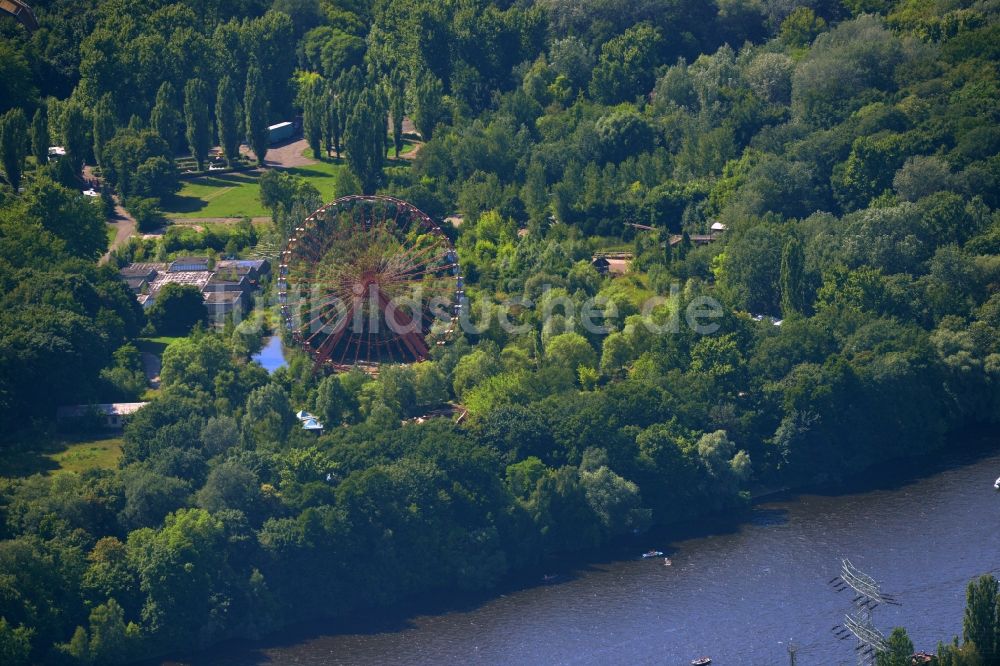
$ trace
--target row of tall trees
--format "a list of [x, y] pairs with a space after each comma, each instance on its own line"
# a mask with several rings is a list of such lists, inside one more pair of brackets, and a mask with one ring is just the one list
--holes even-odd
[[179, 150], [179, 133], [183, 126], [187, 149], [196, 160], [199, 170], [203, 170], [210, 149], [217, 144], [230, 165], [238, 161], [240, 145], [245, 138], [259, 163], [263, 164], [269, 144], [270, 105], [266, 97], [259, 67], [251, 62], [242, 94], [230, 75], [223, 76], [214, 94], [206, 82], [200, 79], [191, 79], [185, 84], [182, 97], [184, 104], [178, 105], [178, 94], [169, 80], [160, 86], [150, 118], [150, 125], [168, 144], [172, 150]]
[[363, 193], [372, 194], [383, 182], [383, 171], [387, 150], [387, 127], [391, 126], [393, 147], [397, 160], [404, 146], [403, 123], [406, 110], [406, 87], [401, 75], [397, 73], [383, 81], [365, 80], [358, 69], [352, 68], [333, 80], [327, 80], [316, 74], [303, 79], [300, 94], [302, 100], [304, 134], [315, 156], [334, 154], [339, 160], [342, 152], [346, 153], [347, 166], [359, 183]]

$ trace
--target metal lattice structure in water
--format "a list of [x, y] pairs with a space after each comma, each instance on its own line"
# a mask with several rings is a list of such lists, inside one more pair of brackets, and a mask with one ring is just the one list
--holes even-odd
[[893, 596], [882, 593], [879, 584], [871, 577], [857, 569], [848, 559], [843, 559], [840, 575], [828, 582], [838, 593], [850, 589], [855, 595], [852, 599], [853, 611], [845, 615], [843, 625], [836, 625], [831, 629], [838, 639], [845, 640], [853, 636], [857, 641], [856, 649], [859, 666], [867, 666], [874, 663], [877, 654], [886, 651], [887, 645], [885, 637], [876, 627], [873, 618], [873, 612], [880, 604], [900, 605]]

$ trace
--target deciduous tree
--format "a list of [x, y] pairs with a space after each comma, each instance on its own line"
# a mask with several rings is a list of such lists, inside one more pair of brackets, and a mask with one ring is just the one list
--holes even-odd
[[397, 69], [389, 78], [389, 100], [394, 150], [396, 159], [398, 159], [403, 148], [403, 120], [405, 112], [405, 98], [406, 94], [405, 83], [401, 72]]
[[795, 314], [800, 314], [804, 312], [805, 305], [804, 280], [804, 255], [800, 241], [794, 236], [786, 242], [782, 251], [780, 280], [781, 292], [781, 305], [782, 313], [786, 318]]
[[66, 157], [74, 176], [79, 177], [87, 156], [89, 143], [87, 127], [88, 123], [85, 112], [78, 102], [70, 102], [64, 109], [62, 120], [62, 128]]
[[110, 100], [105, 96], [96, 106], [93, 113], [93, 152], [98, 165], [103, 169], [106, 164], [104, 148], [108, 141], [114, 136], [117, 126], [116, 118]]
[[381, 182], [386, 149], [386, 135], [385, 112], [382, 97], [369, 87], [362, 92], [348, 120], [345, 133], [345, 147], [347, 154], [348, 167], [359, 180], [364, 194], [374, 194]]
[[266, 97], [260, 69], [256, 61], [251, 61], [248, 71], [244, 99], [245, 122], [248, 141], [252, 150], [256, 156], [259, 165], [264, 165], [270, 137], [269, 132], [269, 105]]
[[24, 165], [24, 161], [28, 151], [28, 129], [25, 115], [21, 109], [13, 109], [0, 117], [0, 157], [6, 178], [15, 191], [19, 188]]
[[1000, 604], [1000, 586], [993, 575], [987, 574], [969, 582], [967, 589], [967, 603], [963, 623], [963, 638], [965, 642], [974, 644], [986, 663], [992, 663], [997, 651], [998, 629], [998, 604]]
[[314, 157], [318, 159], [322, 156], [321, 150], [325, 124], [328, 120], [327, 109], [327, 103], [322, 93], [325, 87], [322, 81], [316, 81], [311, 83], [308, 89], [304, 92], [303, 109], [303, 127], [306, 140], [313, 152]]
[[185, 92], [184, 111], [186, 127], [186, 138], [191, 152], [197, 163], [198, 171], [203, 170], [212, 142], [211, 120], [209, 110], [209, 90], [207, 84], [200, 79], [190, 79], [185, 86]]
[[221, 80], [218, 87], [215, 110], [218, 133], [218, 140], [228, 164], [232, 167], [239, 156], [239, 149], [241, 142], [240, 125], [241, 127], [240, 108], [237, 90], [230, 76], [226, 75]]
[[48, 163], [48, 150], [50, 146], [50, 137], [47, 112], [46, 106], [41, 106], [36, 111], [32, 120], [31, 135], [31, 149], [37, 164], [44, 165]]
[[415, 90], [415, 106], [413, 116], [414, 122], [424, 141], [430, 141], [433, 137], [436, 126], [445, 118], [445, 109], [443, 97], [444, 91], [441, 81], [428, 72], [424, 72], [419, 78]]
[[168, 81], [164, 81], [158, 89], [154, 106], [151, 113], [150, 124], [152, 128], [167, 144], [171, 151], [176, 151], [178, 144], [179, 125], [181, 121], [180, 114], [177, 108], [176, 92], [172, 84]]
[[153, 306], [149, 308], [148, 317], [150, 322], [159, 334], [173, 336], [187, 335], [194, 325], [207, 320], [207, 312], [201, 291], [195, 286], [170, 283], [161, 288], [157, 294]]

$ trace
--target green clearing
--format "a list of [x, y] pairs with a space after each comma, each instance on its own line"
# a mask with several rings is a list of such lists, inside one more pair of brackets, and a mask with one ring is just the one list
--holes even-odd
[[80, 473], [93, 469], [112, 469], [116, 467], [121, 455], [122, 439], [104, 434], [71, 436], [55, 440], [27, 450], [7, 450], [0, 453], [0, 476], [8, 478], [21, 478], [36, 474], [58, 475], [68, 473]]
[[[403, 146], [399, 155], [405, 155], [413, 151], [417, 144], [414, 142], [404, 139]], [[395, 154], [394, 145], [390, 136], [387, 145], [387, 158], [394, 158]]]
[[[163, 209], [166, 216], [170, 218], [229, 218], [270, 216], [268, 212], [259, 201], [258, 172], [231, 173], [185, 180], [180, 191], [164, 203]], [[341, 167], [340, 163], [330, 160], [302, 167], [283, 169], [288, 173], [303, 178], [317, 188], [325, 201], [333, 198], [335, 176]]]
[[121, 456], [122, 438], [107, 438], [69, 444], [66, 449], [60, 452], [50, 454], [46, 456], [58, 465], [58, 469], [53, 472], [54, 474], [65, 473], [80, 473], [92, 469], [112, 469], [116, 467]]
[[168, 345], [172, 342], [183, 338], [180, 337], [160, 336], [154, 337], [143, 338], [136, 340], [136, 345], [140, 352], [148, 352], [160, 357]]
[[113, 244], [117, 234], [117, 228], [114, 226], [109, 224], [106, 228], [106, 233], [109, 246]]

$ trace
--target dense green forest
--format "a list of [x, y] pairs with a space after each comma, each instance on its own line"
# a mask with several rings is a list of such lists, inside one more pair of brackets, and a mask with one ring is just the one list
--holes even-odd
[[[224, 236], [171, 230], [162, 242], [134, 240], [103, 264], [109, 199], [80, 197], [84, 164], [94, 167], [136, 215], [155, 212], [178, 189], [178, 157], [202, 164], [214, 144], [234, 163], [242, 136], [263, 162], [267, 124], [300, 114], [314, 155], [343, 162], [336, 193], [379, 192], [409, 200], [434, 217], [461, 214], [455, 237], [475, 327], [419, 364], [324, 375], [301, 353], [271, 376], [249, 358], [261, 343], [263, 316], [210, 331], [198, 324], [163, 351], [162, 385], [127, 425], [118, 468], [0, 479], [0, 663], [106, 664], [263, 634], [293, 622], [375, 609], [434, 591], [486, 589], [557, 554], [594, 548], [624, 535], [741, 509], [753, 488], [835, 482], [878, 463], [933, 453], [971, 429], [997, 427], [1000, 415], [1000, 8], [998, 0], [263, 0], [101, 0], [36, 0], [34, 33], [4, 15], [0, 27], [0, 434], [4, 450], [28, 451], [51, 435], [57, 405], [139, 399], [146, 391], [135, 341], [156, 330], [117, 273], [118, 263], [181, 252], [243, 252], [277, 243], [320, 198], [315, 187], [273, 169], [261, 178], [261, 194], [275, 222], [259, 233], [247, 223]], [[633, 252], [631, 271], [614, 279], [596, 272], [590, 258], [606, 249]], [[385, 160], [386, 148], [401, 150], [404, 114], [423, 140], [409, 163]], [[686, 324], [708, 298], [721, 304], [708, 336]], [[469, 410], [463, 422], [415, 418], [450, 400]], [[294, 411], [310, 408], [328, 427], [319, 439], [299, 429]], [[579, 314], [597, 301], [609, 330], [587, 330]], [[727, 228], [714, 243], [695, 243], [715, 223]], [[535, 305], [511, 309], [516, 328], [498, 325], [511, 301]], [[48, 146], [64, 146], [65, 157], [49, 162]]]

